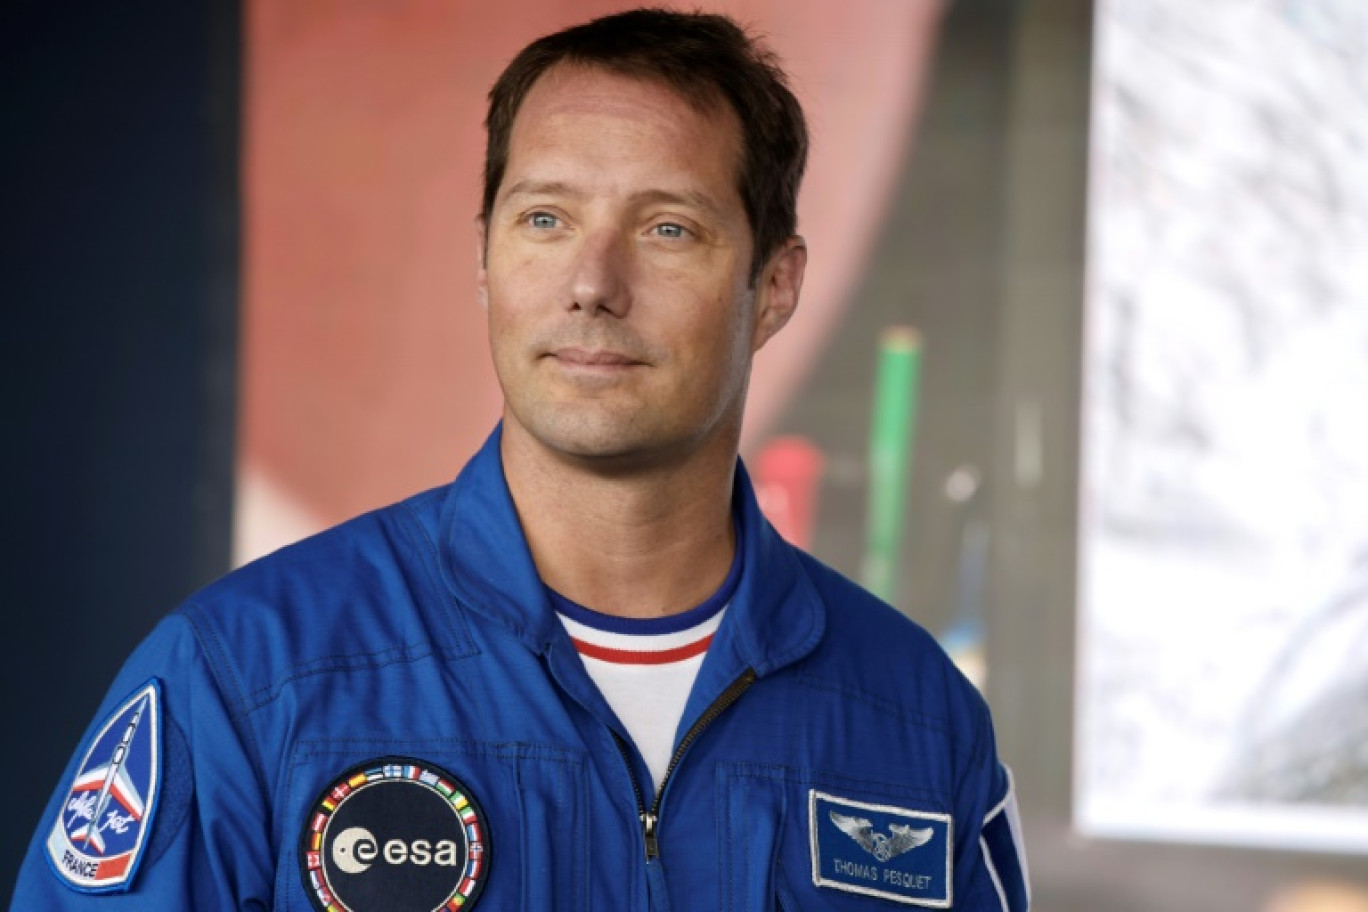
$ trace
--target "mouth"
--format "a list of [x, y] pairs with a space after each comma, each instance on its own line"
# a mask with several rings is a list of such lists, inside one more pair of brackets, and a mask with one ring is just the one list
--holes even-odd
[[547, 356], [570, 368], [608, 371], [644, 365], [644, 361], [621, 352], [607, 349], [594, 349], [574, 347], [567, 347], [548, 351]]

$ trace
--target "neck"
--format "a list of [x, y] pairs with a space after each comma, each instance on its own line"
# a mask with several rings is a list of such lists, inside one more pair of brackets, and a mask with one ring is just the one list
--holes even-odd
[[731, 565], [736, 541], [730, 512], [736, 451], [698, 454], [678, 462], [630, 470], [606, 470], [552, 453], [507, 421], [500, 449], [505, 476], [541, 580], [564, 597], [599, 612], [622, 617], [660, 617], [685, 611], [705, 601], [722, 584]]

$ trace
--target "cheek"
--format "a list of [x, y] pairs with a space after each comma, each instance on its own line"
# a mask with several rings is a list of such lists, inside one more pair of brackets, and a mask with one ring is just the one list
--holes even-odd
[[696, 384], [720, 392], [734, 388], [743, 383], [750, 367], [751, 357], [751, 329], [743, 314], [737, 312], [736, 302], [720, 298], [709, 306], [716, 308], [713, 318], [694, 325], [687, 330], [691, 337], [689, 375]]
[[537, 302], [546, 300], [549, 294], [535, 259], [518, 263], [507, 262], [496, 269], [491, 265], [487, 282], [487, 305], [491, 334], [514, 332], [531, 321], [537, 309]]
[[754, 306], [753, 296], [745, 290], [740, 290], [719, 302], [719, 312], [725, 316], [718, 320], [715, 330], [716, 345], [720, 356], [726, 358], [728, 363], [748, 368], [753, 354], [753, 340], [755, 335]]
[[525, 300], [535, 300], [546, 293], [555, 283], [558, 276], [564, 276], [568, 262], [568, 247], [557, 247], [553, 245], [520, 243], [506, 238], [496, 238], [489, 250], [486, 265], [486, 282], [491, 303], [503, 300], [514, 306]]
[[515, 307], [510, 307], [507, 299], [491, 293], [489, 306], [487, 308], [487, 323], [490, 351], [496, 371], [500, 376], [504, 376], [518, 364], [517, 354], [523, 346], [523, 339], [528, 333], [522, 325], [521, 315]]

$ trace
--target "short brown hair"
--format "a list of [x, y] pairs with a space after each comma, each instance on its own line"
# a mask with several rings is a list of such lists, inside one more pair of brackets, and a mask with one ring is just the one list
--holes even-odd
[[699, 109], [713, 109], [723, 99], [732, 106], [741, 124], [744, 153], [738, 173], [738, 186], [750, 223], [754, 247], [750, 281], [755, 281], [768, 258], [796, 233], [796, 200], [807, 156], [808, 136], [803, 113], [774, 54], [727, 16], [656, 9], [638, 9], [599, 18], [536, 40], [521, 51], [504, 70], [490, 91], [481, 217], [488, 221], [506, 168], [513, 122], [526, 96], [539, 77], [560, 63], [601, 67], [618, 74], [663, 82]]

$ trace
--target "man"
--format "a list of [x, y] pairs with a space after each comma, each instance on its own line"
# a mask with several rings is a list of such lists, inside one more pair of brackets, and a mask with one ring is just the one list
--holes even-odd
[[313, 909], [358, 912], [452, 909], [889, 908], [1026, 909], [1027, 891], [1010, 778], [997, 759], [987, 708], [923, 630], [779, 538], [762, 518], [736, 452], [752, 355], [787, 322], [797, 304], [807, 253], [795, 230], [795, 201], [807, 145], [801, 112], [772, 57], [724, 17], [636, 10], [538, 40], [513, 60], [492, 91], [476, 282], [506, 403], [502, 424], [454, 483], [341, 526], [231, 574], [175, 611], [130, 659], [60, 785], [23, 867], [15, 909]]

